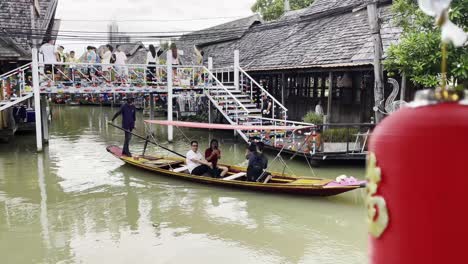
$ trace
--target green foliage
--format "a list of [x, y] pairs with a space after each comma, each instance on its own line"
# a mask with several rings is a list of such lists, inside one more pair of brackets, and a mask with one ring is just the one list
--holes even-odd
[[309, 112], [302, 118], [303, 122], [308, 123], [315, 124], [313, 125], [318, 125], [323, 124], [323, 116], [318, 115], [314, 112]]
[[322, 133], [322, 140], [325, 142], [345, 142], [349, 141], [351, 142], [355, 139], [356, 135], [359, 131], [359, 129], [355, 128], [331, 128], [324, 130]]
[[[422, 87], [434, 87], [438, 85], [441, 68], [442, 55], [441, 50], [441, 34], [440, 28], [436, 27], [434, 18], [426, 15], [418, 8], [417, 1], [409, 0], [394, 0], [392, 8], [396, 15], [395, 17], [397, 25], [403, 28], [403, 32], [399, 44], [390, 46], [384, 65], [389, 72], [405, 73], [410, 80], [417, 86]], [[447, 76], [449, 80], [453, 80], [459, 83], [468, 80], [468, 49], [464, 47], [455, 48], [452, 44], [448, 45], [447, 62]], [[468, 1], [464, 0], [453, 0], [451, 5], [450, 18], [454, 23], [466, 31], [468, 27]]]
[[[255, 4], [250, 8], [254, 12], [258, 12], [262, 15], [263, 19], [268, 21], [278, 19], [284, 12], [284, 0], [256, 0]], [[290, 4], [291, 10], [295, 10], [304, 8], [310, 6], [314, 0], [290, 0]]]

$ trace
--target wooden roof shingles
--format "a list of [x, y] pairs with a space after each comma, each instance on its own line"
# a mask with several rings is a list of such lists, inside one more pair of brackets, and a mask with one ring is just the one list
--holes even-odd
[[[371, 65], [373, 58], [373, 48], [368, 21], [367, 11], [362, 0], [327, 1], [323, 0], [316, 0], [311, 6], [297, 14], [310, 13], [310, 17], [294, 15], [276, 21], [253, 26], [240, 39], [221, 44], [205, 45], [206, 57], [213, 57], [214, 67], [218, 68], [232, 66], [233, 54], [233, 49], [240, 49], [240, 63], [243, 68], [250, 71], [302, 68], [341, 67], [365, 65]], [[392, 15], [390, 5], [384, 5], [380, 8], [383, 19], [381, 31], [385, 51], [391, 43], [398, 41], [401, 30], [390, 23]], [[317, 12], [325, 15], [317, 16]], [[360, 10], [355, 7], [362, 7]], [[336, 8], [340, 8], [337, 12]]]
[[202, 30], [183, 35], [176, 43], [178, 49], [184, 51], [184, 55], [181, 56], [181, 59], [184, 64], [194, 64], [196, 60], [196, 57], [194, 53], [194, 46], [196, 46], [200, 49], [208, 51], [210, 46], [216, 46], [220, 43], [225, 42], [234, 41], [242, 37], [252, 25], [263, 22], [262, 21], [261, 17], [257, 14], [251, 16], [226, 23]]
[[[30, 56], [30, 48], [27, 34], [31, 28], [31, 0], [0, 0], [0, 39], [4, 40], [0, 42], [0, 58], [3, 57], [17, 58]], [[53, 18], [58, 0], [40, 0], [40, 18], [36, 22], [36, 26], [42, 34], [48, 27], [50, 22]]]

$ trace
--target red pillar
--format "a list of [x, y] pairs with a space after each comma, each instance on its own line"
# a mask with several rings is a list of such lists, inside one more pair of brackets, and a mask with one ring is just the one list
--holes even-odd
[[[435, 105], [403, 109], [391, 115], [375, 128], [371, 139], [369, 150], [376, 155], [376, 167], [369, 163], [367, 175], [371, 178], [368, 198], [369, 220], [369, 226], [375, 233], [370, 235], [370, 264], [457, 263], [468, 263], [466, 252], [468, 231], [468, 106], [457, 103], [441, 103]], [[372, 216], [372, 207], [377, 211]], [[385, 220], [386, 215], [388, 219], [387, 225]]]

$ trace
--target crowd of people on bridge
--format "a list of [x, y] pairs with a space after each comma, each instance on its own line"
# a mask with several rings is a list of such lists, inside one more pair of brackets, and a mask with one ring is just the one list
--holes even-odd
[[[65, 47], [60, 45], [56, 47], [53, 40], [49, 40], [40, 47], [39, 62], [44, 65], [42, 69], [44, 74], [52, 75], [55, 80], [71, 80], [77, 78], [86, 78], [91, 81], [96, 77], [104, 77], [108, 80], [123, 79], [129, 76], [129, 70], [127, 66], [128, 58], [121, 44], [115, 46], [108, 44], [98, 48], [94, 46], [87, 46], [84, 54], [79, 58], [74, 50], [65, 53]], [[146, 81], [155, 81], [161, 74], [161, 70], [156, 67], [160, 62], [159, 57], [165, 52], [157, 45], [150, 44], [147, 50], [147, 54], [145, 63], [146, 67]], [[168, 50], [172, 55], [172, 65], [181, 65], [180, 52], [173, 42]], [[87, 64], [79, 66], [78, 63]]]

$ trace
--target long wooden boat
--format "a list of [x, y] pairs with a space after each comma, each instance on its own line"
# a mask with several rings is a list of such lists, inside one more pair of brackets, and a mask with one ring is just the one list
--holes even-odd
[[173, 157], [141, 156], [135, 156], [129, 157], [122, 155], [122, 148], [113, 145], [107, 147], [107, 151], [127, 164], [168, 177], [192, 181], [207, 184], [236, 188], [258, 191], [260, 191], [295, 194], [299, 195], [322, 196], [330, 196], [365, 187], [365, 181], [358, 181], [350, 184], [340, 183], [327, 179], [323, 179], [317, 178], [284, 176], [279, 173], [272, 173], [272, 177], [267, 183], [246, 181], [246, 169], [241, 167], [223, 164], [222, 165], [228, 167], [229, 171], [227, 176], [223, 178], [213, 178], [205, 176], [196, 176], [189, 174], [185, 166], [185, 159]]

